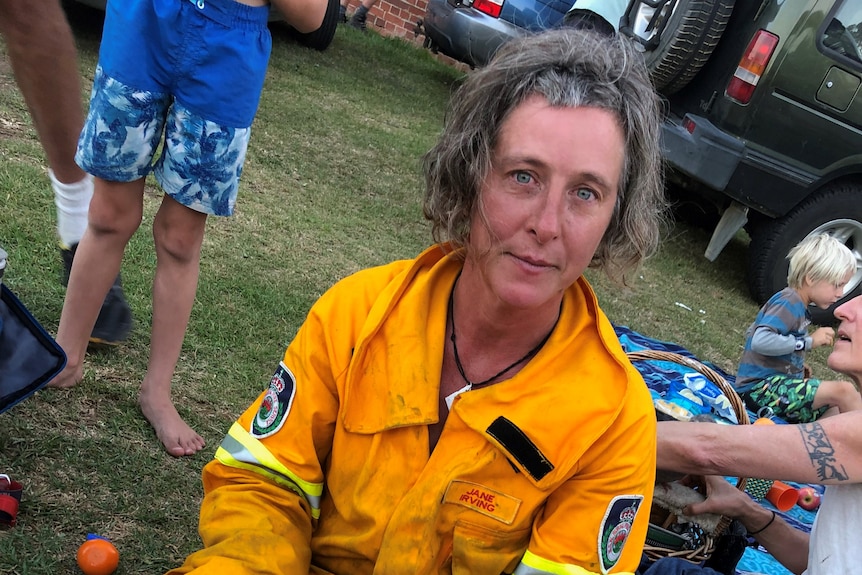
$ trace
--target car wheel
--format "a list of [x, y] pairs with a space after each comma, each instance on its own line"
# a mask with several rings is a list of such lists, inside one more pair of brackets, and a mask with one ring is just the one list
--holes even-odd
[[[646, 6], [644, 2], [633, 0], [622, 20], [621, 31], [634, 38], [645, 47], [646, 63], [657, 89], [668, 96], [684, 87], [705, 64], [722, 35], [732, 12], [735, 0], [670, 0], [661, 7], [659, 18], [653, 19], [656, 9]], [[655, 37], [657, 30], [662, 31], [657, 41]]]
[[334, 37], [338, 22], [339, 7], [340, 3], [339, 0], [328, 0], [326, 12], [322, 24], [317, 30], [307, 33], [303, 33], [295, 32], [295, 37], [298, 42], [304, 46], [315, 50], [322, 51], [329, 47]]
[[851, 298], [862, 294], [862, 186], [846, 183], [831, 184], [815, 195], [810, 197], [785, 216], [775, 220], [766, 221], [751, 230], [752, 236], [749, 248], [749, 285], [752, 296], [759, 303], [763, 303], [776, 292], [786, 287], [788, 267], [787, 254], [796, 244], [809, 235], [816, 233], [828, 233], [840, 239], [856, 255], [857, 271], [846, 286], [843, 298], [827, 310], [812, 308], [811, 312], [813, 322], [822, 325], [835, 324], [834, 308]]

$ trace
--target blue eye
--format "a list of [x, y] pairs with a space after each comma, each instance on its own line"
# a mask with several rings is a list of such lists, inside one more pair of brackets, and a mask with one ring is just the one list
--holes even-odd
[[579, 188], [576, 193], [579, 198], [587, 200], [591, 199], [595, 197], [595, 193], [591, 190], [587, 188]]
[[529, 173], [523, 172], [517, 172], [515, 175], [515, 180], [519, 183], [523, 184], [527, 184], [532, 181], [532, 177]]

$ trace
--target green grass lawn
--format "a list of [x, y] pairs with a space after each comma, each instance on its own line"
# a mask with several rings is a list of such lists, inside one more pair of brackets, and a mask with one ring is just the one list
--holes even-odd
[[[0, 416], [0, 470], [26, 484], [17, 527], [0, 532], [0, 574], [78, 574], [74, 553], [89, 531], [111, 538], [121, 550], [120, 574], [159, 573], [177, 565], [200, 544], [195, 527], [201, 494], [200, 473], [231, 423], [268, 382], [285, 348], [313, 301], [335, 281], [361, 268], [415, 255], [431, 241], [421, 214], [420, 157], [439, 133], [447, 99], [462, 75], [414, 45], [340, 27], [331, 47], [322, 54], [300, 47], [276, 26], [270, 68], [245, 167], [236, 216], [209, 220], [203, 251], [199, 290], [174, 383], [175, 400], [182, 415], [207, 439], [207, 448], [195, 457], [176, 459], [166, 455], [136, 405], [137, 390], [146, 367], [151, 313], [150, 291], [155, 259], [149, 227], [162, 195], [154, 185], [147, 188], [144, 223], [129, 244], [121, 273], [137, 321], [130, 340], [116, 349], [89, 354], [83, 384], [69, 391], [45, 390]], [[661, 252], [624, 286], [613, 285], [598, 273], [588, 273], [610, 318], [650, 336], [683, 344], [701, 357], [734, 372], [745, 328], [757, 312], [744, 284], [745, 241], [739, 238], [713, 264], [701, 257], [709, 236], [703, 231], [679, 225], [668, 230]], [[50, 332], [56, 331], [63, 300], [53, 207], [44, 157], [0, 43], [0, 243], [10, 255], [5, 281]], [[99, 13], [78, 8], [72, 13], [86, 91], [93, 76], [100, 30]], [[826, 351], [813, 355], [814, 370], [822, 370]]]

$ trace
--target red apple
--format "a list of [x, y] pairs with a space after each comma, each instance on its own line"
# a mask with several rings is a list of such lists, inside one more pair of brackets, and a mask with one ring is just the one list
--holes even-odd
[[802, 508], [808, 511], [814, 511], [819, 508], [821, 501], [821, 497], [820, 492], [809, 486], [798, 489], [798, 497], [797, 504]]

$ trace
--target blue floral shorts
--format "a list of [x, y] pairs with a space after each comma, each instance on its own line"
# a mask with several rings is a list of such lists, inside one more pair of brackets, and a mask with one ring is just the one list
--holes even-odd
[[[87, 172], [107, 181], [126, 182], [146, 177], [151, 171], [166, 193], [181, 204], [207, 214], [227, 216], [233, 213], [250, 133], [265, 78], [271, 45], [267, 23], [268, 7], [252, 7], [229, 0], [130, 0], [128, 2], [109, 1], [88, 115], [78, 143], [76, 162]], [[161, 144], [161, 155], [153, 161]]]

